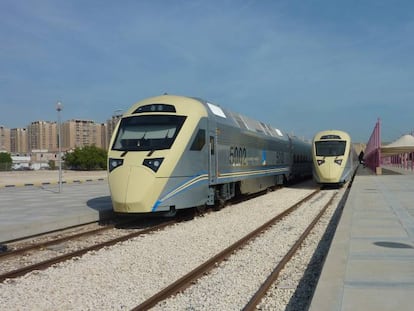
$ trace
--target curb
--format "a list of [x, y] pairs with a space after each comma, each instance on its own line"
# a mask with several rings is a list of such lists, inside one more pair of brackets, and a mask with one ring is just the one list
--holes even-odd
[[[55, 181], [51, 182], [42, 182], [26, 183], [22, 183], [10, 184], [0, 185], [0, 189], [5, 188], [29, 187], [39, 187], [49, 185], [58, 185], [59, 183], [58, 181]], [[107, 179], [105, 178], [98, 178], [96, 179], [84, 179], [64, 180], [63, 179], [62, 184], [84, 183], [88, 182], [99, 181], [104, 181]]]

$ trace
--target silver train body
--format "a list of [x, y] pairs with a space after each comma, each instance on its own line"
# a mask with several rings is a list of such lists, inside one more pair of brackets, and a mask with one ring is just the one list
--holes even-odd
[[349, 134], [343, 131], [335, 130], [329, 130], [325, 131], [322, 131], [316, 134], [313, 139], [312, 144], [313, 170], [313, 178], [318, 184], [325, 185], [341, 186], [342, 185], [351, 179], [358, 165], [357, 156], [352, 144]]
[[268, 125], [225, 109], [201, 99], [179, 96], [165, 95], [142, 100], [131, 107], [122, 117], [113, 134], [108, 155], [108, 179], [114, 211], [118, 213], [131, 213], [174, 212], [175, 210], [199, 206], [213, 206], [230, 199], [238, 194], [254, 193], [295, 178], [312, 175], [311, 144], [287, 135], [281, 131]]

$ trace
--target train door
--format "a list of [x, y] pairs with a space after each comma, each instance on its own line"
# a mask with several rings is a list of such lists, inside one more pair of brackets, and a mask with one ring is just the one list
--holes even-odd
[[209, 139], [208, 162], [208, 167], [209, 183], [208, 181], [209, 187], [208, 198], [206, 204], [210, 206], [214, 206], [216, 199], [216, 189], [214, 185], [218, 184], [217, 183], [218, 167], [218, 162], [217, 158], [218, 154], [217, 145], [217, 140], [215, 128], [213, 126], [214, 130], [209, 130]]
[[218, 164], [217, 157], [218, 153], [217, 150], [217, 144], [216, 133], [215, 129], [213, 132], [211, 129], [209, 136], [209, 184], [216, 184], [217, 182], [217, 178]]

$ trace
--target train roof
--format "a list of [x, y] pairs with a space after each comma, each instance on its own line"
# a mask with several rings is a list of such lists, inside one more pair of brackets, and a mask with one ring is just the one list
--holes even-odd
[[282, 132], [281, 130], [263, 122], [256, 120], [236, 112], [227, 109], [220, 106], [204, 100], [196, 98], [201, 102], [208, 107], [208, 109], [211, 113], [218, 123], [227, 123], [242, 130], [248, 131], [275, 138], [286, 140], [288, 139], [288, 135]]
[[[136, 113], [140, 106], [154, 104], [158, 105], [163, 104], [168, 107], [168, 104], [177, 105], [185, 104], [186, 105], [196, 102], [201, 103], [210, 118], [213, 118], [217, 123], [226, 124], [230, 126], [237, 127], [242, 130], [283, 140], [287, 140], [289, 139], [287, 134], [282, 132], [281, 130], [270, 125], [256, 120], [238, 113], [231, 111], [209, 101], [196, 97], [191, 97], [172, 95], [163, 95], [161, 96], [151, 97], [138, 102], [129, 109], [123, 116], [127, 116]], [[190, 109], [192, 110], [186, 109], [185, 113], [201, 113], [199, 109], [193, 109], [195, 106]]]
[[350, 141], [350, 136], [347, 132], [340, 130], [325, 130], [317, 133], [314, 137], [313, 141], [326, 140], [345, 140]]

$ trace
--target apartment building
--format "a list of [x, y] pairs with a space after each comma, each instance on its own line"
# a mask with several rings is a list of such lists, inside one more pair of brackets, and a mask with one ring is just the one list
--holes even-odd
[[57, 122], [41, 121], [35, 121], [30, 124], [27, 129], [28, 133], [28, 150], [30, 151], [34, 149], [39, 150], [47, 150], [50, 152], [55, 152], [58, 150], [57, 135]]
[[10, 129], [0, 125], [0, 152], [10, 152]]
[[[33, 153], [33, 150], [42, 150], [43, 152], [54, 153], [58, 153], [58, 125], [56, 122], [44, 121], [34, 121], [25, 128], [16, 128], [10, 129], [0, 125], [0, 151], [5, 151], [14, 154], [26, 154]], [[61, 145], [64, 152], [75, 148], [90, 145], [94, 145], [100, 148], [108, 149], [110, 140], [114, 130], [122, 115], [115, 115], [105, 123], [96, 123], [90, 120], [72, 119], [61, 124]]]
[[26, 154], [29, 152], [28, 145], [28, 132], [27, 128], [12, 128], [10, 132], [10, 152], [14, 154]]
[[113, 115], [111, 119], [107, 120], [107, 150], [109, 147], [110, 140], [112, 136], [116, 126], [120, 120], [122, 116], [122, 114], [116, 114], [118, 115]]
[[103, 148], [102, 135], [102, 125], [90, 120], [73, 119], [65, 122], [62, 125], [62, 149], [65, 150], [91, 145], [95, 145], [96, 147]]
[[107, 150], [108, 148], [109, 141], [110, 137], [108, 139], [108, 126], [106, 123], [102, 123], [100, 124], [99, 124], [101, 139], [101, 148]]

